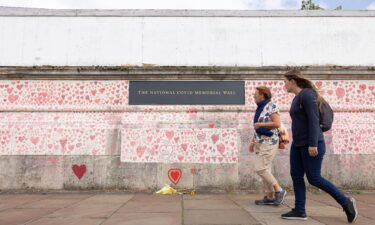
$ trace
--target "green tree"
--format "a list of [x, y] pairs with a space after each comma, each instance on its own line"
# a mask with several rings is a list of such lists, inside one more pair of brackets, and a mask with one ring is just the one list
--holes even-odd
[[325, 10], [317, 4], [313, 3], [312, 0], [302, 0], [301, 10]]
[[333, 10], [342, 10], [342, 6], [340, 5]]
[[[325, 9], [321, 7], [317, 4], [312, 2], [312, 0], [302, 0], [301, 10], [323, 10]], [[340, 5], [333, 10], [342, 10], [342, 6]]]

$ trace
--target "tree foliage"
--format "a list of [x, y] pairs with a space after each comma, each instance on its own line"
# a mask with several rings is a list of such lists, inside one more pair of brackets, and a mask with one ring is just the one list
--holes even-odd
[[[312, 2], [312, 0], [302, 0], [301, 10], [323, 10], [325, 9], [321, 7], [317, 4]], [[338, 6], [333, 10], [342, 10], [342, 6], [340, 5]]]
[[313, 3], [312, 0], [302, 0], [301, 10], [325, 10], [317, 4]]

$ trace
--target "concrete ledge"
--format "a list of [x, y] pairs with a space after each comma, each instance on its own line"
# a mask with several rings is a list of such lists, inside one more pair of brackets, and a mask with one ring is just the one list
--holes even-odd
[[350, 11], [314, 10], [237, 10], [163, 10], [141, 9], [120, 10], [116, 9], [58, 9], [28, 8], [10, 7], [0, 7], [0, 16], [17, 17], [97, 17], [375, 17], [375, 11], [360, 10]]
[[[168, 164], [146, 163], [120, 163], [120, 156], [0, 156], [0, 181], [0, 191], [33, 189], [46, 190], [62, 190], [119, 189], [125, 189], [135, 191], [154, 191], [169, 183], [167, 173], [170, 168], [179, 168], [183, 171], [182, 176], [176, 188], [193, 188], [207, 191], [214, 190], [235, 190], [239, 189], [252, 190], [260, 190], [261, 183], [253, 168], [253, 158], [239, 164], [183, 164], [178, 163]], [[375, 174], [371, 168], [371, 162], [375, 159], [374, 155], [326, 155], [322, 172], [322, 176], [333, 182], [337, 186], [347, 189], [375, 190]], [[275, 157], [273, 170], [275, 176], [284, 187], [291, 187], [291, 180], [289, 172], [289, 155]], [[86, 168], [80, 180], [73, 169], [73, 165]]]
[[299, 69], [303, 72], [305, 76], [311, 79], [324, 80], [375, 80], [375, 67], [351, 66], [353, 67], [333, 66], [306, 66], [298, 67], [280, 66], [258, 67], [215, 67], [195, 66], [191, 67], [183, 66], [167, 66], [146, 65], [142, 66], [82, 66], [78, 67], [74, 66], [37, 66], [29, 67], [7, 66], [0, 67], [0, 80], [21, 80], [25, 79], [32, 80], [155, 80], [249, 80], [273, 80], [282, 79], [283, 74], [287, 71], [294, 68]]

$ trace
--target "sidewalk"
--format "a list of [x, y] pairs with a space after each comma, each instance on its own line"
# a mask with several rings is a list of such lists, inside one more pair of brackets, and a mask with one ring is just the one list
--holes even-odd
[[[255, 206], [252, 201], [263, 196], [256, 194], [198, 194], [194, 196], [186, 195], [182, 196], [178, 195], [169, 196], [161, 195], [106, 193], [50, 193], [45, 195], [37, 194], [0, 194], [0, 225], [14, 225], [18, 224], [37, 225], [134, 225], [176, 225], [180, 224], [189, 225], [225, 225], [245, 225], [267, 224], [284, 225], [295, 224], [312, 225], [333, 224], [347, 224], [345, 215], [341, 208], [326, 194], [308, 194], [307, 206], [309, 221], [288, 221], [280, 218], [280, 214], [289, 211], [293, 204], [293, 195], [288, 195], [285, 204], [279, 207], [269, 206]], [[375, 224], [375, 193], [369, 194], [359, 194], [353, 195], [356, 199], [360, 215], [357, 220], [356, 224], [365, 224], [371, 225]]]

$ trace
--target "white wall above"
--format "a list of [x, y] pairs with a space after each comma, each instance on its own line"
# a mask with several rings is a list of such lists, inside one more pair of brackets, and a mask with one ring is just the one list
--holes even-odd
[[347, 66], [375, 66], [375, 14], [364, 12], [325, 13], [287, 12], [277, 13], [263, 12], [235, 11], [200, 11], [192, 11], [190, 16], [187, 10], [180, 15], [173, 10], [157, 14], [141, 14], [142, 10], [124, 13], [109, 10], [114, 14], [95, 11], [91, 14], [81, 10], [80, 14], [75, 11], [44, 10], [44, 14], [26, 10], [16, 13], [0, 9], [0, 66], [41, 66], [45, 65], [64, 66], [116, 66], [129, 65], [140, 66], [147, 64], [162, 66], [299, 66], [307, 65], [320, 66], [332, 65]]

